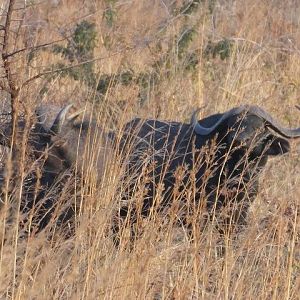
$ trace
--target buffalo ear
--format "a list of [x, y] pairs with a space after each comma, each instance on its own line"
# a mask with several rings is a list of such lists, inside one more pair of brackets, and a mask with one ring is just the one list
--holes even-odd
[[289, 142], [285, 139], [277, 137], [275, 138], [273, 137], [270, 144], [268, 150], [267, 148], [266, 154], [269, 155], [273, 156], [285, 154], [285, 153], [289, 152], [290, 148], [290, 146]]

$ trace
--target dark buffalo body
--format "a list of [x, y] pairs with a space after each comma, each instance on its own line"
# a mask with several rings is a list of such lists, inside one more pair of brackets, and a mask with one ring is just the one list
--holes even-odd
[[[194, 213], [201, 207], [205, 206], [210, 213], [225, 207], [231, 207], [232, 216], [228, 216], [232, 223], [238, 222], [243, 224], [249, 206], [258, 193], [258, 176], [266, 164], [269, 156], [276, 156], [288, 152], [290, 148], [288, 139], [298, 137], [300, 133], [298, 129], [291, 130], [281, 127], [264, 111], [258, 107], [244, 106], [232, 110], [223, 114], [212, 115], [197, 122], [194, 114], [191, 123], [167, 122], [156, 120], [144, 120], [137, 118], [126, 124], [121, 144], [121, 153], [129, 153], [125, 159], [126, 167], [126, 176], [130, 183], [124, 195], [120, 209], [120, 215], [124, 220], [130, 209], [130, 219], [134, 222], [137, 217], [137, 210], [145, 217], [153, 210], [162, 210], [179, 202], [184, 203], [183, 213], [185, 222], [187, 211]], [[140, 208], [135, 207], [134, 198], [140, 182], [144, 183], [144, 199]]]

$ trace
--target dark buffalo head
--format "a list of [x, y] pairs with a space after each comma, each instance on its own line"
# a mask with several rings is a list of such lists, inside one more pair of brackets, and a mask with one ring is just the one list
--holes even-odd
[[[251, 202], [256, 196], [258, 192], [258, 176], [266, 164], [269, 156], [277, 156], [287, 153], [290, 149], [289, 139], [300, 138], [300, 128], [292, 129], [283, 127], [264, 110], [257, 106], [244, 105], [230, 110], [222, 114], [214, 115], [199, 121], [195, 119], [196, 112], [192, 115], [192, 122], [196, 136], [201, 139], [206, 139], [209, 144], [212, 139], [216, 138], [218, 144], [222, 150], [218, 149], [218, 156], [217, 163], [221, 166], [215, 168], [214, 176], [209, 179], [209, 186], [208, 190], [212, 190], [212, 187], [218, 190], [229, 190], [229, 193], [234, 198], [228, 200], [249, 203], [245, 200], [245, 196]], [[216, 201], [221, 204], [225, 202], [224, 194], [216, 193], [211, 191], [211, 202]], [[206, 127], [208, 119], [214, 120]], [[233, 189], [236, 193], [230, 193]], [[218, 183], [216, 182], [217, 177]]]
[[[27, 144], [36, 159], [44, 158], [45, 162], [44, 167], [47, 171], [58, 174], [78, 163], [78, 170], [82, 170], [84, 164], [87, 168], [89, 163], [93, 163], [93, 169], [100, 178], [103, 173], [105, 165], [106, 158], [111, 151], [109, 149], [112, 145], [113, 133], [109, 134], [105, 133], [100, 125], [92, 118], [83, 118], [83, 111], [77, 112], [71, 115], [67, 116], [72, 106], [71, 104], [61, 109], [51, 106], [47, 106], [39, 107], [36, 111], [36, 118], [28, 133], [28, 142]], [[1, 125], [0, 132], [0, 144], [7, 147], [11, 146], [12, 127], [10, 121]], [[21, 138], [26, 125], [25, 120], [21, 119], [16, 127], [21, 134]]]
[[100, 179], [104, 174], [107, 161], [112, 153], [113, 133], [106, 133], [95, 119], [91, 118], [84, 118], [82, 110], [67, 117], [66, 116], [72, 105], [68, 105], [59, 112], [48, 132], [50, 138], [48, 147], [49, 151], [47, 162], [47, 168], [51, 169], [55, 172], [61, 173], [66, 168], [75, 167], [79, 172], [83, 172], [82, 176], [93, 175], [96, 179]]
[[289, 139], [300, 138], [300, 129], [291, 129], [283, 127], [264, 110], [257, 106], [250, 106], [246, 105], [230, 110], [223, 114], [218, 115], [213, 125], [209, 127], [201, 126], [201, 120], [199, 124], [196, 118], [197, 110], [193, 115], [191, 121], [195, 129], [195, 133], [200, 136], [211, 136], [217, 133], [217, 134], [221, 136], [228, 148], [233, 150], [237, 148], [244, 151], [250, 158], [260, 158], [263, 156], [274, 156], [286, 153], [290, 150]]

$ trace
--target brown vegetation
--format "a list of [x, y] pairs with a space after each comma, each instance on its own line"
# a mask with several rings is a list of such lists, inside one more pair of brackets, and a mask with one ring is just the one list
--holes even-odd
[[[78, 108], [87, 107], [106, 130], [118, 130], [135, 116], [182, 121], [188, 121], [194, 108], [206, 105], [202, 115], [223, 111], [234, 106], [247, 103], [260, 105], [288, 126], [300, 124], [299, 114], [295, 113], [294, 106], [300, 102], [300, 5], [295, 1], [277, 1], [241, 0], [233, 1], [211, 0], [201, 1], [183, 0], [81, 1], [77, 0], [21, 1], [4, 0], [0, 5], [0, 43], [2, 59], [0, 73], [0, 100], [6, 103], [0, 111], [11, 110], [15, 121], [23, 114], [28, 123], [23, 132], [16, 131], [12, 148], [14, 156], [1, 148], [1, 165], [6, 164], [5, 186], [2, 190], [0, 209], [0, 298], [15, 299], [266, 299], [299, 299], [300, 281], [300, 224], [299, 220], [300, 170], [300, 159], [296, 151], [279, 159], [271, 160], [261, 179], [261, 190], [250, 212], [247, 225], [238, 236], [220, 236], [213, 221], [190, 242], [186, 229], [174, 224], [159, 214], [137, 223], [143, 234], [129, 247], [128, 231], [124, 230], [120, 248], [114, 247], [110, 232], [111, 221], [121, 199], [120, 192], [122, 167], [117, 158], [107, 165], [105, 176], [100, 183], [91, 178], [81, 178], [67, 177], [57, 203], [74, 203], [76, 211], [74, 235], [66, 240], [55, 221], [59, 213], [59, 206], [48, 227], [40, 233], [24, 234], [24, 227], [31, 228], [30, 217], [19, 213], [25, 177], [38, 167], [26, 151], [28, 131], [32, 123], [35, 107], [45, 103], [59, 105], [75, 103]], [[93, 24], [96, 35], [91, 41], [92, 47], [81, 55], [70, 54], [80, 50], [74, 39], [74, 32], [83, 21]], [[219, 247], [225, 247], [224, 255], [220, 255]], [[9, 15], [8, 3], [14, 6]]]

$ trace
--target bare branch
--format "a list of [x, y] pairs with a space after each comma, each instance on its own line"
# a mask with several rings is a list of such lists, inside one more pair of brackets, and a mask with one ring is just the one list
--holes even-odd
[[110, 58], [117, 55], [117, 54], [124, 53], [124, 51], [134, 50], [134, 47], [130, 47], [132, 48], [128, 48], [121, 50], [117, 51], [114, 53], [103, 57], [99, 57], [81, 62], [74, 65], [69, 66], [62, 68], [60, 68], [43, 72], [40, 73], [30, 78], [23, 83], [22, 83], [21, 87], [23, 87], [27, 85], [32, 81], [39, 78], [47, 75], [61, 72], [69, 70], [76, 67], [84, 65], [88, 63], [89, 63], [106, 59]]
[[10, 35], [10, 27], [13, 10], [14, 4], [15, 4], [15, 0], [10, 0], [8, 3], [8, 7], [7, 12], [4, 29], [4, 31], [2, 55], [3, 64], [10, 91], [9, 91], [12, 95], [15, 94], [15, 97], [18, 92], [16, 87], [13, 81], [12, 80], [12, 76], [9, 62], [5, 57], [8, 51]]
[[14, 7], [16, 0], [9, 0], [7, 8], [6, 18], [4, 28], [3, 45], [1, 54], [3, 62], [3, 66], [5, 73], [5, 82], [2, 82], [1, 87], [8, 92], [11, 96], [11, 101], [12, 123], [11, 125], [12, 133], [11, 139], [12, 143], [11, 153], [13, 153], [13, 157], [18, 163], [19, 156], [18, 154], [19, 150], [19, 146], [17, 142], [17, 137], [18, 133], [16, 129], [17, 127], [19, 99], [20, 88], [17, 88], [15, 81], [14, 82], [11, 67], [11, 63], [6, 57], [9, 50], [10, 45], [11, 31], [11, 24]]
[[19, 53], [26, 51], [26, 50], [33, 51], [39, 50], [39, 49], [48, 47], [56, 43], [61, 42], [66, 40], [66, 38], [62, 38], [64, 39], [61, 39], [47, 43], [46, 43], [39, 45], [30, 47], [26, 47], [4, 55], [5, 60], [6, 59]]
[[4, 54], [7, 53], [8, 47], [9, 37], [10, 37], [9, 33], [9, 29], [10, 27], [13, 10], [14, 4], [15, 4], [15, 0], [10, 0], [8, 5], [8, 9], [6, 17], [6, 19], [4, 27], [4, 37], [3, 44], [4, 42], [3, 51]]

